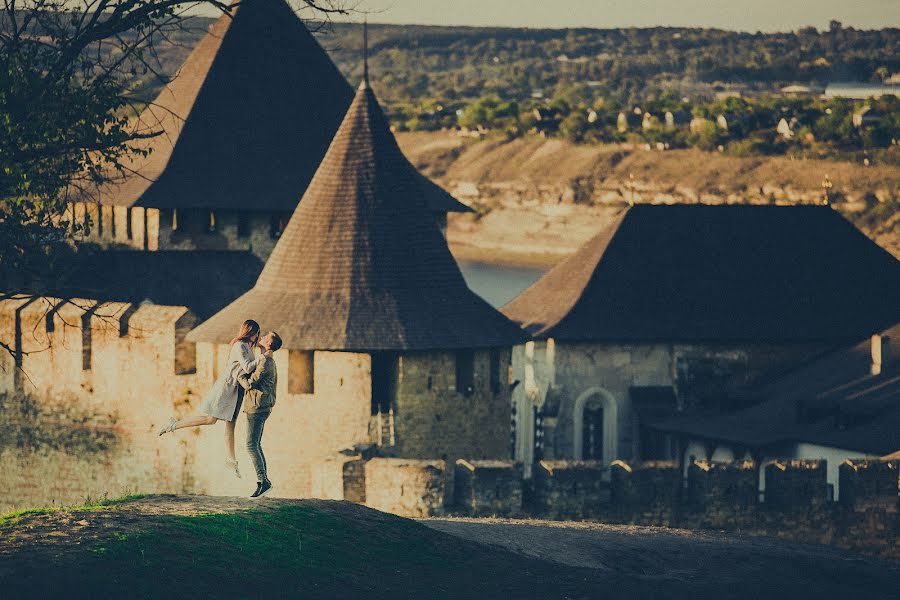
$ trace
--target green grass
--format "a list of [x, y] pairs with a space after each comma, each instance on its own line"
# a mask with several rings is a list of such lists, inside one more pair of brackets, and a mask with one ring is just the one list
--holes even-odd
[[151, 497], [151, 495], [145, 494], [129, 494], [121, 497], [111, 498], [104, 497], [95, 500], [88, 497], [83, 506], [72, 507], [71, 510], [95, 510], [127, 503], [146, 498]]
[[94, 511], [107, 509], [111, 507], [149, 497], [145, 494], [132, 494], [116, 498], [111, 498], [103, 497], [98, 499], [94, 499], [90, 497], [86, 498], [84, 504], [80, 505], [49, 507], [40, 507], [17, 510], [0, 515], [0, 527], [12, 525], [19, 522], [23, 518], [29, 516], [50, 514], [60, 512]]
[[24, 517], [36, 515], [41, 515], [48, 514], [62, 509], [58, 508], [31, 508], [11, 512], [0, 515], [0, 527], [14, 524], [20, 521]]

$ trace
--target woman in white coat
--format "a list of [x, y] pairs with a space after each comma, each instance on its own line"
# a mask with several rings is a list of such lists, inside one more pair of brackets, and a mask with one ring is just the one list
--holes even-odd
[[235, 453], [234, 431], [236, 418], [239, 413], [243, 399], [244, 390], [238, 383], [238, 377], [243, 373], [249, 374], [254, 371], [260, 358], [253, 355], [260, 336], [260, 326], [256, 321], [247, 320], [242, 325], [238, 334], [231, 342], [227, 368], [220, 376], [206, 395], [200, 406], [200, 415], [187, 418], [179, 421], [172, 417], [167, 424], [159, 432], [159, 436], [182, 428], [211, 425], [221, 420], [225, 422], [226, 449], [228, 454], [226, 465], [233, 470], [236, 476], [241, 477]]

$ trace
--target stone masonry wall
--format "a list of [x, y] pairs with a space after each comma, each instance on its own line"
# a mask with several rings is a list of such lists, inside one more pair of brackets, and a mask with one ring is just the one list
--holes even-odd
[[82, 236], [84, 240], [105, 247], [128, 247], [140, 250], [150, 250], [167, 249], [160, 245], [160, 210], [153, 208], [114, 206], [101, 206], [91, 203], [72, 203], [69, 209], [70, 217], [78, 224], [88, 224], [87, 235]]
[[620, 461], [616, 461], [610, 465], [611, 476], [610, 513], [615, 520], [628, 520], [639, 518], [642, 523], [658, 525], [670, 522], [679, 505], [682, 480], [677, 463], [665, 461], [631, 464]]
[[[445, 461], [380, 458], [368, 459], [349, 455], [343, 463], [343, 498], [362, 502], [376, 509], [413, 517], [443, 514], [517, 516], [521, 514], [552, 519], [590, 518], [612, 523], [736, 531], [743, 534], [771, 536], [806, 543], [829, 544], [900, 561], [900, 479], [900, 461], [850, 460], [841, 465], [841, 485], [850, 492], [839, 502], [825, 501], [818, 496], [823, 489], [821, 472], [827, 467], [819, 461], [775, 461], [766, 490], [773, 500], [762, 502], [758, 489], [759, 472], [752, 460], [723, 463], [699, 461], [689, 467], [686, 480], [678, 463], [667, 461], [636, 463], [614, 461], [608, 482], [605, 467], [596, 461], [540, 461], [530, 482], [523, 480], [521, 466], [511, 461], [457, 461], [454, 474]], [[358, 475], [365, 472], [364, 484]]]
[[[125, 493], [173, 493], [246, 494], [255, 480], [245, 447], [246, 419], [239, 417], [235, 430], [236, 448], [244, 479], [237, 479], [226, 469], [223, 424], [181, 430], [159, 438], [156, 433], [171, 415], [180, 418], [193, 415], [227, 359], [228, 347], [198, 343], [194, 368], [187, 369], [176, 331], [190, 313], [183, 307], [104, 303], [80, 299], [23, 298], [0, 301], [0, 339], [12, 341], [13, 353], [0, 352], [0, 512], [13, 508], [79, 503], [87, 497], [116, 496]], [[341, 450], [367, 442], [370, 394], [370, 360], [366, 354], [315, 352], [315, 394], [288, 395], [288, 352], [279, 350], [274, 356], [279, 372], [278, 404], [267, 422], [264, 443], [271, 477], [280, 496], [310, 496], [313, 465]]]
[[395, 400], [396, 445], [391, 450], [391, 455], [418, 458], [437, 457], [452, 461], [457, 458], [478, 459], [505, 459], [510, 457], [509, 427], [510, 413], [510, 392], [507, 384], [510, 354], [508, 349], [501, 352], [499, 368], [500, 382], [499, 389], [491, 390], [490, 367], [490, 351], [480, 350], [474, 352], [474, 392], [468, 396], [456, 391], [455, 358], [453, 352], [422, 352], [402, 354]]
[[175, 376], [175, 323], [188, 311], [183, 307], [138, 306], [107, 304], [100, 307], [88, 300], [41, 298], [0, 301], [0, 339], [13, 341], [13, 355], [0, 352], [0, 466], [0, 512], [13, 508], [82, 502], [87, 497], [113, 496], [128, 492], [178, 492], [195, 489], [193, 474], [196, 437], [187, 437], [172, 445], [160, 445], [154, 429], [180, 405], [192, 402], [196, 388], [194, 375]]
[[424, 460], [393, 458], [374, 458], [365, 464], [366, 505], [376, 509], [408, 517], [422, 517], [445, 514], [446, 505], [452, 503], [452, 471], [448, 470], [446, 460]]
[[768, 506], [777, 508], [784, 511], [804, 511], [811, 507], [817, 507], [825, 504], [828, 492], [826, 477], [826, 460], [775, 460], [765, 466], [765, 501]]
[[[172, 231], [172, 210], [161, 210], [159, 221], [159, 248], [166, 250], [247, 250], [252, 252], [262, 260], [267, 260], [278, 240], [278, 236], [272, 236], [272, 213], [260, 212], [245, 212], [247, 234], [243, 236], [238, 235], [239, 214], [235, 212], [215, 211], [215, 231], [209, 231], [209, 211], [178, 211], [178, 230]], [[281, 219], [286, 226], [289, 214]]]
[[[639, 456], [639, 419], [631, 405], [631, 387], [655, 386], [672, 387], [682, 407], [717, 397], [721, 391], [738, 384], [745, 384], [769, 370], [795, 364], [821, 351], [822, 347], [816, 344], [751, 344], [735, 345], [713, 344], [599, 344], [558, 342], [547, 340], [528, 343], [513, 349], [513, 379], [521, 382], [513, 392], [516, 409], [516, 459], [528, 465], [536, 458], [559, 459], [583, 459], [576, 437], [585, 400], [595, 401], [604, 407], [604, 461], [608, 463], [616, 459], [637, 460]], [[535, 457], [533, 411], [536, 407], [541, 414], [543, 439], [542, 456]]]
[[[268, 258], [278, 240], [278, 235], [272, 236], [272, 212], [245, 212], [247, 235], [238, 235], [238, 213], [231, 211], [215, 211], [215, 230], [209, 230], [209, 212], [202, 210], [183, 210], [178, 212], [179, 230], [172, 230], [172, 211], [151, 208], [115, 206], [99, 206], [93, 203], [73, 203], [69, 211], [76, 223], [83, 224], [87, 215], [90, 224], [89, 233], [83, 239], [104, 247], [122, 247], [149, 250], [223, 250], [250, 251], [264, 261]], [[286, 214], [281, 221], [285, 224], [290, 215]]]
[[897, 498], [898, 492], [898, 472], [900, 464], [896, 461], [845, 460], [839, 467], [841, 490], [840, 500], [841, 504], [855, 511], [863, 511], [872, 508], [889, 512], [897, 512], [898, 508]]
[[[313, 491], [340, 481], [339, 463], [331, 464], [336, 470], [329, 485], [316, 479], [330, 468], [319, 463], [337, 460], [339, 451], [368, 443], [368, 427], [371, 391], [370, 358], [368, 354], [318, 351], [314, 353], [314, 386], [311, 394], [292, 394], [288, 392], [290, 374], [288, 351], [280, 350], [273, 354], [278, 374], [277, 403], [266, 423], [263, 447], [267, 460], [268, 474], [274, 485], [273, 496], [304, 497], [313, 495]], [[245, 494], [248, 483], [255, 481], [245, 446], [246, 418], [239, 416], [235, 430], [238, 458], [246, 474], [244, 480], [229, 479], [225, 481], [197, 472], [198, 488], [207, 493]], [[197, 348], [197, 372], [204, 382], [204, 392], [224, 368], [229, 346], [198, 343]], [[200, 464], [217, 465], [223, 461], [221, 424], [197, 431], [206, 442], [199, 449], [197, 459]], [[333, 498], [340, 497], [338, 491], [331, 491], [324, 497]], [[191, 405], [183, 414], [196, 412], [197, 405]]]
[[756, 465], [751, 461], [738, 461], [727, 463], [704, 461], [696, 461], [688, 468], [688, 473], [685, 508], [693, 514], [700, 515], [698, 527], [720, 528], [726, 526], [736, 515], [740, 518], [750, 518], [759, 505], [759, 479]]
[[[225, 468], [224, 424], [185, 429], [158, 438], [156, 431], [172, 416], [179, 419], [196, 414], [205, 394], [225, 368], [228, 346], [200, 343], [192, 348], [180, 336], [194, 317], [185, 307], [99, 303], [92, 300], [25, 299], [0, 301], [0, 334], [15, 347], [13, 355], [0, 352], [0, 457], [4, 461], [0, 474], [0, 510], [54, 503], [77, 503], [91, 496], [162, 492], [244, 495], [255, 480], [245, 447], [246, 419], [238, 418], [235, 431], [236, 450], [244, 479], [237, 479]], [[267, 424], [263, 445], [276, 495], [299, 497], [314, 495], [361, 500], [367, 495], [359, 464], [349, 466], [350, 481], [345, 485], [340, 451], [368, 446], [371, 409], [371, 356], [362, 353], [314, 352], [312, 393], [290, 394], [290, 354], [283, 350], [274, 354], [278, 373], [278, 402]], [[415, 354], [403, 357], [396, 397], [397, 446], [384, 449], [408, 458], [461, 457], [476, 459], [508, 457], [509, 431], [508, 353], [500, 359], [501, 386], [491, 390], [488, 351], [475, 353], [475, 392], [468, 396], [456, 393], [453, 353]]]
[[[842, 501], [833, 503], [826, 498], [825, 465], [823, 461], [775, 461], [765, 466], [766, 480], [765, 501], [750, 503], [758, 494], [758, 474], [756, 465], [749, 461], [726, 464], [697, 463], [690, 467], [687, 487], [679, 488], [668, 520], [647, 519], [639, 504], [631, 510], [620, 505], [603, 517], [605, 521], [699, 529], [710, 528], [777, 537], [806, 543], [829, 544], [900, 561], [900, 518], [897, 489], [900, 461], [885, 462], [874, 459], [847, 461], [841, 468]], [[654, 466], [631, 465], [618, 461], [612, 467], [612, 498], [622, 496], [621, 488], [633, 488], [632, 477], [654, 470]], [[852, 490], [845, 500], [843, 490]]]
[[487, 515], [508, 516], [518, 515], [522, 512], [523, 498], [523, 483], [520, 465], [511, 461], [481, 461], [460, 459], [456, 461], [454, 480], [454, 502], [456, 509], [468, 515], [477, 516]]
[[552, 518], [581, 518], [598, 516], [609, 501], [609, 484], [603, 479], [606, 468], [600, 461], [553, 461], [545, 460], [539, 462], [534, 468], [531, 493], [525, 505], [535, 513]]

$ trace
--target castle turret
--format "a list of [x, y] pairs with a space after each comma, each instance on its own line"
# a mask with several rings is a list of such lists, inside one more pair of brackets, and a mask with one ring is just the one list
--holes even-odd
[[[471, 456], [497, 458], [509, 455], [509, 360], [511, 346], [526, 341], [524, 332], [468, 288], [428, 207], [429, 188], [400, 150], [370, 87], [361, 85], [325, 157], [254, 287], [188, 335], [195, 342], [227, 343], [237, 325], [248, 317], [279, 333], [290, 352], [287, 388], [314, 395], [326, 377], [340, 377], [341, 386], [351, 386], [355, 378], [371, 378], [366, 400], [330, 396], [322, 402], [361, 402], [354, 410], [376, 419], [341, 443], [346, 446], [371, 440], [402, 456]], [[338, 374], [327, 362], [337, 353], [363, 356], [360, 374], [345, 369]], [[477, 408], [479, 418], [459, 406], [468, 397]]]
[[[330, 58], [284, 0], [243, 0], [218, 19], [175, 76], [136, 120], [135, 127], [140, 134], [160, 134], [134, 143], [149, 154], [132, 158], [126, 166], [124, 177], [89, 194], [74, 208], [77, 220], [86, 216], [94, 223], [88, 241], [152, 250], [249, 250], [266, 260], [319, 164], [352, 99], [353, 91]], [[434, 192], [434, 211], [439, 222], [450, 211], [468, 210], [442, 190]], [[429, 181], [422, 186], [437, 187]]]

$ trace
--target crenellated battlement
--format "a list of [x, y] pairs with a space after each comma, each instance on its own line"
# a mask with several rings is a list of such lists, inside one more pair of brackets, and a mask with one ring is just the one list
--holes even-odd
[[830, 501], [824, 479], [826, 461], [776, 460], [763, 466], [766, 484], [765, 495], [760, 492], [760, 470], [754, 461], [717, 462], [697, 461], [688, 466], [686, 478], [679, 463], [668, 461], [633, 462], [615, 461], [607, 467], [597, 461], [541, 461], [533, 467], [533, 479], [523, 480], [521, 464], [511, 461], [475, 461], [460, 459], [453, 465], [440, 461], [375, 458], [370, 460], [357, 455], [339, 459], [321, 472], [322, 481], [331, 481], [326, 497], [361, 501], [373, 507], [407, 516], [419, 516], [451, 514], [497, 516], [526, 516], [555, 519], [588, 518], [614, 523], [741, 531], [747, 533], [780, 537], [811, 543], [825, 543], [891, 556], [898, 556], [898, 473], [900, 461], [862, 460], [846, 461], [841, 467], [842, 502]]

